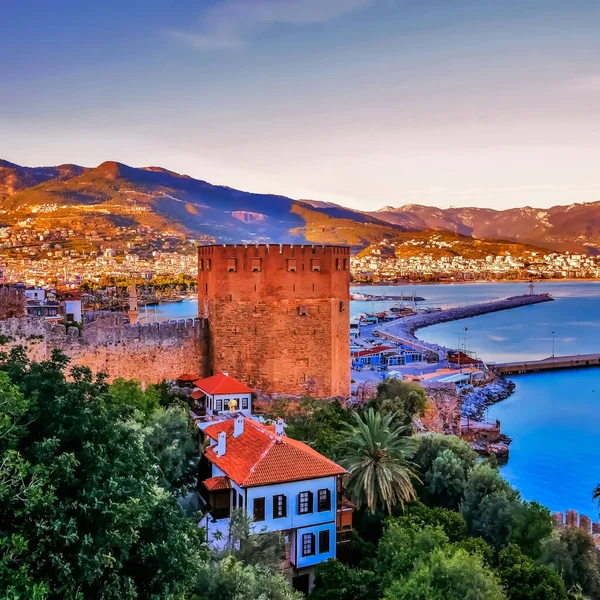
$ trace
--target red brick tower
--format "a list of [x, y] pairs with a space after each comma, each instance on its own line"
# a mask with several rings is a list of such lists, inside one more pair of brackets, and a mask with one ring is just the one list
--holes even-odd
[[308, 395], [315, 397], [350, 397], [349, 309], [350, 253], [348, 246], [302, 245], [261, 245], [212, 245], [199, 247], [199, 315], [208, 318], [211, 350], [211, 366], [214, 373], [225, 371], [265, 394]]

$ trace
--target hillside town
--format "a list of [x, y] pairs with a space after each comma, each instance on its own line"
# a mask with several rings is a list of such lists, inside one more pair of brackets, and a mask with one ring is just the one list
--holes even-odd
[[487, 255], [474, 258], [458, 255], [452, 250], [452, 242], [442, 241], [434, 235], [428, 241], [418, 240], [407, 241], [401, 244], [386, 240], [369, 247], [351, 258], [351, 268], [353, 280], [357, 282], [391, 282], [399, 280], [414, 281], [451, 281], [506, 280], [529, 278], [551, 279], [592, 278], [600, 278], [600, 257], [580, 254], [550, 252], [542, 249], [526, 251], [518, 255], [505, 254]]

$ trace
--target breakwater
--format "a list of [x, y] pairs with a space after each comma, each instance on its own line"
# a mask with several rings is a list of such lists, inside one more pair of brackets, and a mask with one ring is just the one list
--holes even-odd
[[424, 342], [416, 338], [415, 333], [418, 329], [441, 323], [473, 317], [490, 313], [551, 301], [554, 299], [546, 294], [534, 294], [530, 295], [514, 296], [505, 299], [436, 311], [413, 315], [396, 320], [389, 323], [380, 325], [377, 329], [380, 336], [400, 342], [407, 346], [423, 351], [445, 356], [449, 348], [434, 344]]
[[600, 352], [593, 354], [585, 354], [562, 356], [554, 356], [539, 360], [525, 361], [520, 361], [508, 363], [500, 363], [495, 365], [494, 369], [497, 373], [506, 375], [533, 372], [574, 368], [581, 368], [595, 366], [600, 366]]

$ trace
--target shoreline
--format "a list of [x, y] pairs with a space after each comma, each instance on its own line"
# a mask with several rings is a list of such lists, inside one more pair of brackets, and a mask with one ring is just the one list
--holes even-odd
[[369, 283], [351, 282], [351, 286], [370, 288], [368, 287], [400, 287], [409, 285], [414, 286], [447, 285], [465, 285], [472, 284], [483, 285], [515, 283], [516, 284], [533, 282], [534, 284], [549, 283], [558, 283], [562, 282], [569, 283], [575, 283], [579, 282], [584, 283], [600, 283], [600, 278], [563, 278], [541, 279], [524, 278], [522, 279], [510, 279], [488, 280], [476, 279], [478, 280], [470, 280], [450, 281], [446, 280], [440, 281], [418, 281], [386, 282]]

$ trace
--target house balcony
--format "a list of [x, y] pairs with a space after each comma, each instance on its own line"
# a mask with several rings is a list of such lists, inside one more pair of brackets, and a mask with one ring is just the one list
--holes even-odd
[[354, 506], [349, 500], [342, 496], [341, 500], [338, 505], [336, 519], [337, 543], [346, 543], [351, 540], [353, 527], [352, 521]]

